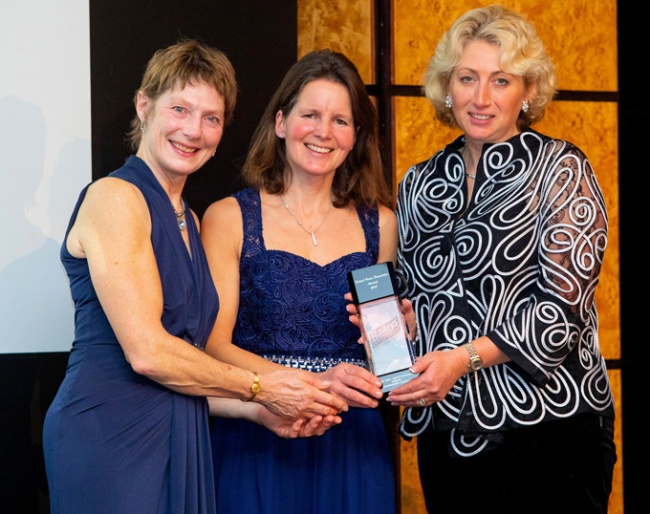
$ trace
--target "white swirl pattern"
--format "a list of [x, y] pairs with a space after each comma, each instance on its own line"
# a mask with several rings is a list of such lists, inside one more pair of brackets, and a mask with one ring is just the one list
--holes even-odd
[[499, 431], [590, 411], [613, 418], [613, 400], [604, 360], [598, 344], [597, 315], [594, 295], [607, 242], [607, 214], [604, 200], [591, 165], [581, 150], [569, 142], [553, 139], [529, 129], [508, 141], [486, 146], [478, 167], [473, 198], [467, 198], [464, 163], [458, 150], [463, 144], [462, 136], [429, 159], [408, 170], [399, 186], [397, 210], [399, 225], [398, 273], [406, 296], [413, 301], [421, 333], [417, 354], [454, 348], [485, 334], [513, 360], [461, 378], [444, 401], [428, 407], [406, 409], [399, 429], [406, 438], [417, 436], [428, 427], [450, 432], [450, 447], [459, 455], [475, 455], [500, 438]]

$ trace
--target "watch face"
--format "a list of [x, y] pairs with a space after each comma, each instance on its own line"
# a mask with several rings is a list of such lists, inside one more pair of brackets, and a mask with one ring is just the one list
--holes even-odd
[[471, 367], [473, 371], [477, 371], [481, 369], [482, 367], [482, 361], [479, 359], [472, 359], [471, 363]]
[[261, 388], [260, 384], [256, 382], [251, 385], [251, 392], [256, 394], [256, 393], [260, 392]]

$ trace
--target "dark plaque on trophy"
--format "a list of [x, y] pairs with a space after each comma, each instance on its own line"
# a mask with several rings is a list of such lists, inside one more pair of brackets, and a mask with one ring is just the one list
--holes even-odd
[[395, 272], [391, 262], [387, 262], [348, 272], [348, 279], [352, 295], [358, 311], [362, 335], [371, 371], [383, 381], [382, 391], [387, 392], [407, 382], [416, 376], [408, 370], [415, 360], [413, 346], [397, 292]]

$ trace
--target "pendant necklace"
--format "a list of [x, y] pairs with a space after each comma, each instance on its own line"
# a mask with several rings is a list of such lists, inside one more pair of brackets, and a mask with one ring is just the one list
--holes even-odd
[[175, 215], [177, 219], [177, 223], [179, 228], [182, 232], [186, 227], [186, 220], [182, 217], [185, 215], [186, 211], [186, 205], [183, 199], [181, 197], [181, 202], [182, 208], [180, 212], [177, 212], [172, 202], [171, 204]]
[[310, 235], [314, 246], [318, 246], [318, 243], [315, 234], [322, 226], [324, 222], [327, 218], [332, 208], [331, 203], [327, 212], [323, 218], [321, 222], [315, 230], [311, 231], [306, 228], [301, 222], [298, 218], [296, 214], [290, 209], [282, 193], [281, 198], [285, 208], [287, 211], [294, 219], [299, 226]]

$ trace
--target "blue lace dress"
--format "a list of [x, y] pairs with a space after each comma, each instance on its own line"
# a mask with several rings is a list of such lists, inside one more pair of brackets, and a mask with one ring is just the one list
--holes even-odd
[[[217, 514], [252, 513], [394, 514], [395, 510], [394, 474], [387, 435], [378, 409], [351, 408], [343, 417], [343, 423], [327, 431], [323, 436], [303, 439], [284, 440], [260, 425], [245, 420], [216, 418], [212, 434], [217, 508]], [[246, 189], [235, 195], [242, 211], [244, 235], [240, 266], [241, 283], [239, 312], [233, 341], [241, 347], [285, 365], [321, 371], [341, 361], [366, 365], [363, 346], [358, 344], [359, 331], [348, 320], [344, 295], [348, 290], [347, 271], [377, 263], [379, 236], [377, 211], [360, 208], [358, 212], [366, 237], [366, 251], [346, 255], [324, 266], [287, 252], [266, 249], [264, 245], [260, 197], [258, 191]]]
[[[134, 372], [128, 362], [94, 290], [87, 260], [73, 257], [67, 250], [65, 240], [61, 248], [61, 259], [69, 277], [72, 297], [75, 303], [75, 334], [66, 375], [46, 416], [43, 432], [43, 443], [52, 514], [214, 514], [214, 496], [212, 470], [210, 459], [210, 429], [206, 398], [180, 394]], [[124, 166], [110, 175], [133, 183], [142, 191], [151, 213], [151, 240], [160, 272], [165, 306], [160, 319], [168, 332], [200, 348], [204, 347], [215, 321], [219, 303], [195, 222], [191, 215], [186, 216], [192, 258], [183, 242], [169, 198], [144, 161], [132, 155]], [[73, 225], [86, 192], [84, 188], [73, 212], [68, 230]]]

